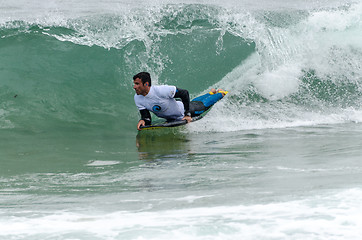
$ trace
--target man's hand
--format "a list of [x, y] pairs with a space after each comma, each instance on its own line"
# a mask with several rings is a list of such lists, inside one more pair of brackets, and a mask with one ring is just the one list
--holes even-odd
[[192, 122], [192, 118], [190, 116], [186, 116], [181, 120], [187, 120], [188, 123]]
[[139, 128], [142, 126], [145, 126], [145, 121], [144, 120], [140, 120], [137, 125], [137, 128], [139, 131], [143, 129]]

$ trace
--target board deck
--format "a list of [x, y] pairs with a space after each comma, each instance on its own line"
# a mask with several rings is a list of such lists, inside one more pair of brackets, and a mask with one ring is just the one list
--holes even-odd
[[[181, 121], [165, 122], [151, 125], [143, 126], [139, 127], [143, 130], [149, 130], [163, 128], [177, 127], [180, 126], [185, 125], [187, 124], [187, 120], [179, 120]], [[192, 118], [192, 122], [199, 120], [203, 117], [201, 114], [200, 116], [196, 116]]]

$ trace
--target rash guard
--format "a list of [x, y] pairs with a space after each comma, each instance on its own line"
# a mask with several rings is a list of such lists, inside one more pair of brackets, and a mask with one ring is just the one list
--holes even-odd
[[[151, 121], [151, 117], [148, 111], [153, 112], [157, 117], [164, 118], [170, 121], [180, 120], [184, 117], [184, 113], [189, 111], [189, 95], [187, 90], [179, 89], [174, 86], [162, 85], [160, 86], [151, 86], [149, 93], [145, 96], [135, 94], [134, 98], [136, 105], [140, 111], [141, 115], [141, 119], [145, 120], [147, 123]], [[181, 98], [182, 102], [174, 100], [176, 98]]]

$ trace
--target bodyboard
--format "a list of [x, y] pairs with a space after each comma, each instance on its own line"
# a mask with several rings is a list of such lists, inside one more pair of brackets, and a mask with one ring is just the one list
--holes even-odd
[[[143, 130], [150, 130], [162, 128], [178, 127], [179, 126], [186, 125], [188, 123], [187, 120], [181, 120], [179, 121], [165, 122], [153, 124], [151, 125], [141, 126], [140, 128]], [[192, 117], [192, 122], [199, 120], [204, 116], [201, 115], [199, 116]]]

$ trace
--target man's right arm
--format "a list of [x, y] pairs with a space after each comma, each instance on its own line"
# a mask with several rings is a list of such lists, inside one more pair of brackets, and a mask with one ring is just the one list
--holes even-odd
[[147, 109], [143, 109], [141, 111], [140, 109], [141, 120], [138, 122], [137, 129], [140, 130], [142, 129], [139, 127], [147, 125], [151, 125], [151, 117], [150, 113]]

